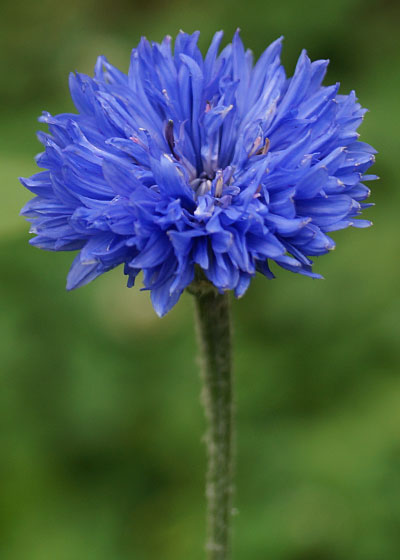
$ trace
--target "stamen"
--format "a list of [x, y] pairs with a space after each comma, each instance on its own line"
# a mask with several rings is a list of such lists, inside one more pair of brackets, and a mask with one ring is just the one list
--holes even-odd
[[215, 186], [215, 194], [214, 196], [218, 198], [222, 195], [223, 183], [224, 183], [223, 176], [221, 172], [219, 172], [218, 175], [219, 175]]
[[261, 142], [261, 136], [258, 136], [255, 140], [253, 144], [252, 148], [249, 153], [248, 156], [249, 158], [253, 156], [256, 152]]
[[259, 198], [261, 195], [261, 190], [262, 186], [263, 185], [259, 184], [256, 191], [254, 195], [254, 198]]
[[262, 148], [261, 153], [264, 157], [268, 152], [269, 148], [271, 144], [271, 142], [270, 142], [268, 137], [267, 139], [266, 137], [265, 142], [263, 149]]
[[269, 138], [266, 138], [263, 147], [259, 149], [260, 144], [262, 139], [259, 135], [254, 142], [252, 148], [249, 153], [248, 156], [249, 158], [253, 156], [254, 155], [266, 155], [268, 152], [270, 146], [270, 142]]
[[175, 146], [174, 134], [173, 133], [174, 123], [172, 119], [168, 120], [167, 124], [165, 128], [165, 137], [169, 147], [172, 155], [179, 161], [180, 159], [174, 150]]
[[204, 172], [202, 172], [199, 177], [196, 178], [189, 183], [191, 187], [195, 193], [195, 197], [196, 199], [200, 196], [204, 195], [211, 191], [212, 185], [212, 179]]
[[264, 146], [255, 154], [258, 155], [266, 155], [268, 152], [270, 146], [270, 142], [269, 138], [266, 138], [265, 141]]

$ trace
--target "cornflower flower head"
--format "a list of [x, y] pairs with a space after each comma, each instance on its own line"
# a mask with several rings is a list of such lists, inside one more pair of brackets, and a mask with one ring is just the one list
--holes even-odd
[[216, 33], [204, 58], [197, 45], [199, 33], [190, 35], [180, 32], [173, 47], [169, 35], [160, 43], [149, 43], [144, 37], [132, 52], [128, 74], [119, 71], [102, 56], [98, 58], [93, 77], [77, 73], [70, 76], [70, 92], [78, 113], [53, 116], [46, 112], [38, 119], [48, 125], [49, 133], [37, 133], [46, 150], [37, 157], [37, 165], [44, 170], [20, 182], [36, 195], [21, 211], [32, 223], [30, 244], [46, 250], [79, 251], [68, 274], [67, 289], [81, 286], [122, 263], [130, 287], [141, 270], [145, 289], [150, 290], [153, 306], [160, 316], [169, 311], [192, 282], [197, 268], [221, 292], [233, 289], [236, 296], [243, 295], [257, 271], [271, 278], [270, 261], [288, 270], [316, 278], [311, 258], [329, 252], [335, 245], [328, 233], [350, 226], [365, 228], [370, 222], [359, 218], [370, 190], [362, 183], [376, 177], [365, 173], [374, 161], [374, 149], [359, 140], [357, 130], [366, 111], [359, 104], [354, 93], [338, 95], [339, 85], [321, 86], [329, 61], [311, 62], [305, 51], [301, 53], [293, 76], [288, 79], [280, 62], [281, 38], [270, 45], [254, 65], [251, 51], [246, 51], [238, 33], [219, 54], [222, 32]]

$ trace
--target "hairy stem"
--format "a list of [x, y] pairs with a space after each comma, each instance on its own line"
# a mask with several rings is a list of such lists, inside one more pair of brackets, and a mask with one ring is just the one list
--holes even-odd
[[202, 396], [208, 423], [208, 430], [206, 438], [208, 457], [208, 467], [206, 488], [207, 506], [207, 540], [206, 547], [208, 560], [228, 560], [230, 556], [230, 543], [233, 485], [232, 479], [233, 471], [233, 409], [232, 386], [230, 306], [228, 294], [220, 294], [204, 282], [199, 282], [191, 291], [195, 297], [198, 333], [201, 351], [203, 388]]

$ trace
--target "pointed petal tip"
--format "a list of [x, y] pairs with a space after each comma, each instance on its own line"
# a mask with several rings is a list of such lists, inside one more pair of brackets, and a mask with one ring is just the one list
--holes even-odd
[[19, 216], [26, 218], [26, 211], [25, 207], [27, 205], [24, 205], [24, 206], [19, 212]]
[[156, 314], [159, 318], [163, 318], [166, 314], [167, 312], [162, 310], [158, 308], [155, 308], [153, 305], [153, 308]]
[[151, 291], [151, 300], [153, 308], [156, 314], [159, 318], [162, 318], [170, 311], [171, 307], [165, 304], [165, 303], [166, 302], [162, 303], [154, 298], [153, 299], [153, 294]]
[[68, 81], [71, 88], [71, 84], [78, 78], [80, 74], [79, 74], [78, 70], [74, 69], [76, 70], [70, 71], [68, 78]]
[[68, 276], [67, 278], [66, 284], [65, 288], [67, 292], [72, 291], [76, 289], [77, 287], [77, 285], [72, 282]]

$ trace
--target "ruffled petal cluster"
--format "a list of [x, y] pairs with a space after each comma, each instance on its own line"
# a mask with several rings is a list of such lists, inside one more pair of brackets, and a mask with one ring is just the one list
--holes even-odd
[[101, 56], [97, 61], [93, 78], [79, 73], [70, 75], [70, 91], [78, 114], [43, 115], [39, 120], [48, 125], [49, 133], [37, 133], [45, 149], [37, 158], [37, 165], [45, 170], [21, 182], [36, 195], [21, 211], [32, 222], [32, 245], [49, 250], [78, 250], [67, 279], [68, 290], [81, 286], [122, 263], [130, 287], [142, 270], [144, 288], [150, 290], [153, 306], [160, 316], [169, 311], [193, 278], [197, 266], [219, 291], [234, 290], [236, 296], [242, 296], [257, 271], [271, 278], [270, 261], [288, 270], [316, 278], [310, 257], [322, 255], [335, 247], [329, 233], [349, 226], [366, 227], [371, 223], [358, 217], [370, 192], [363, 183], [376, 177], [365, 174], [374, 161], [375, 150], [358, 139], [357, 129], [365, 115], [354, 94], [339, 95], [339, 85], [322, 86], [328, 61], [311, 62], [304, 50], [300, 56], [293, 76], [288, 79], [280, 62], [281, 38], [270, 45], [254, 65], [237, 32], [232, 42], [220, 51], [222, 32], [216, 33], [204, 58], [197, 45], [198, 33], [190, 35], [180, 32], [173, 47], [169, 36], [159, 44], [142, 39], [132, 53], [128, 75], [120, 71]]

